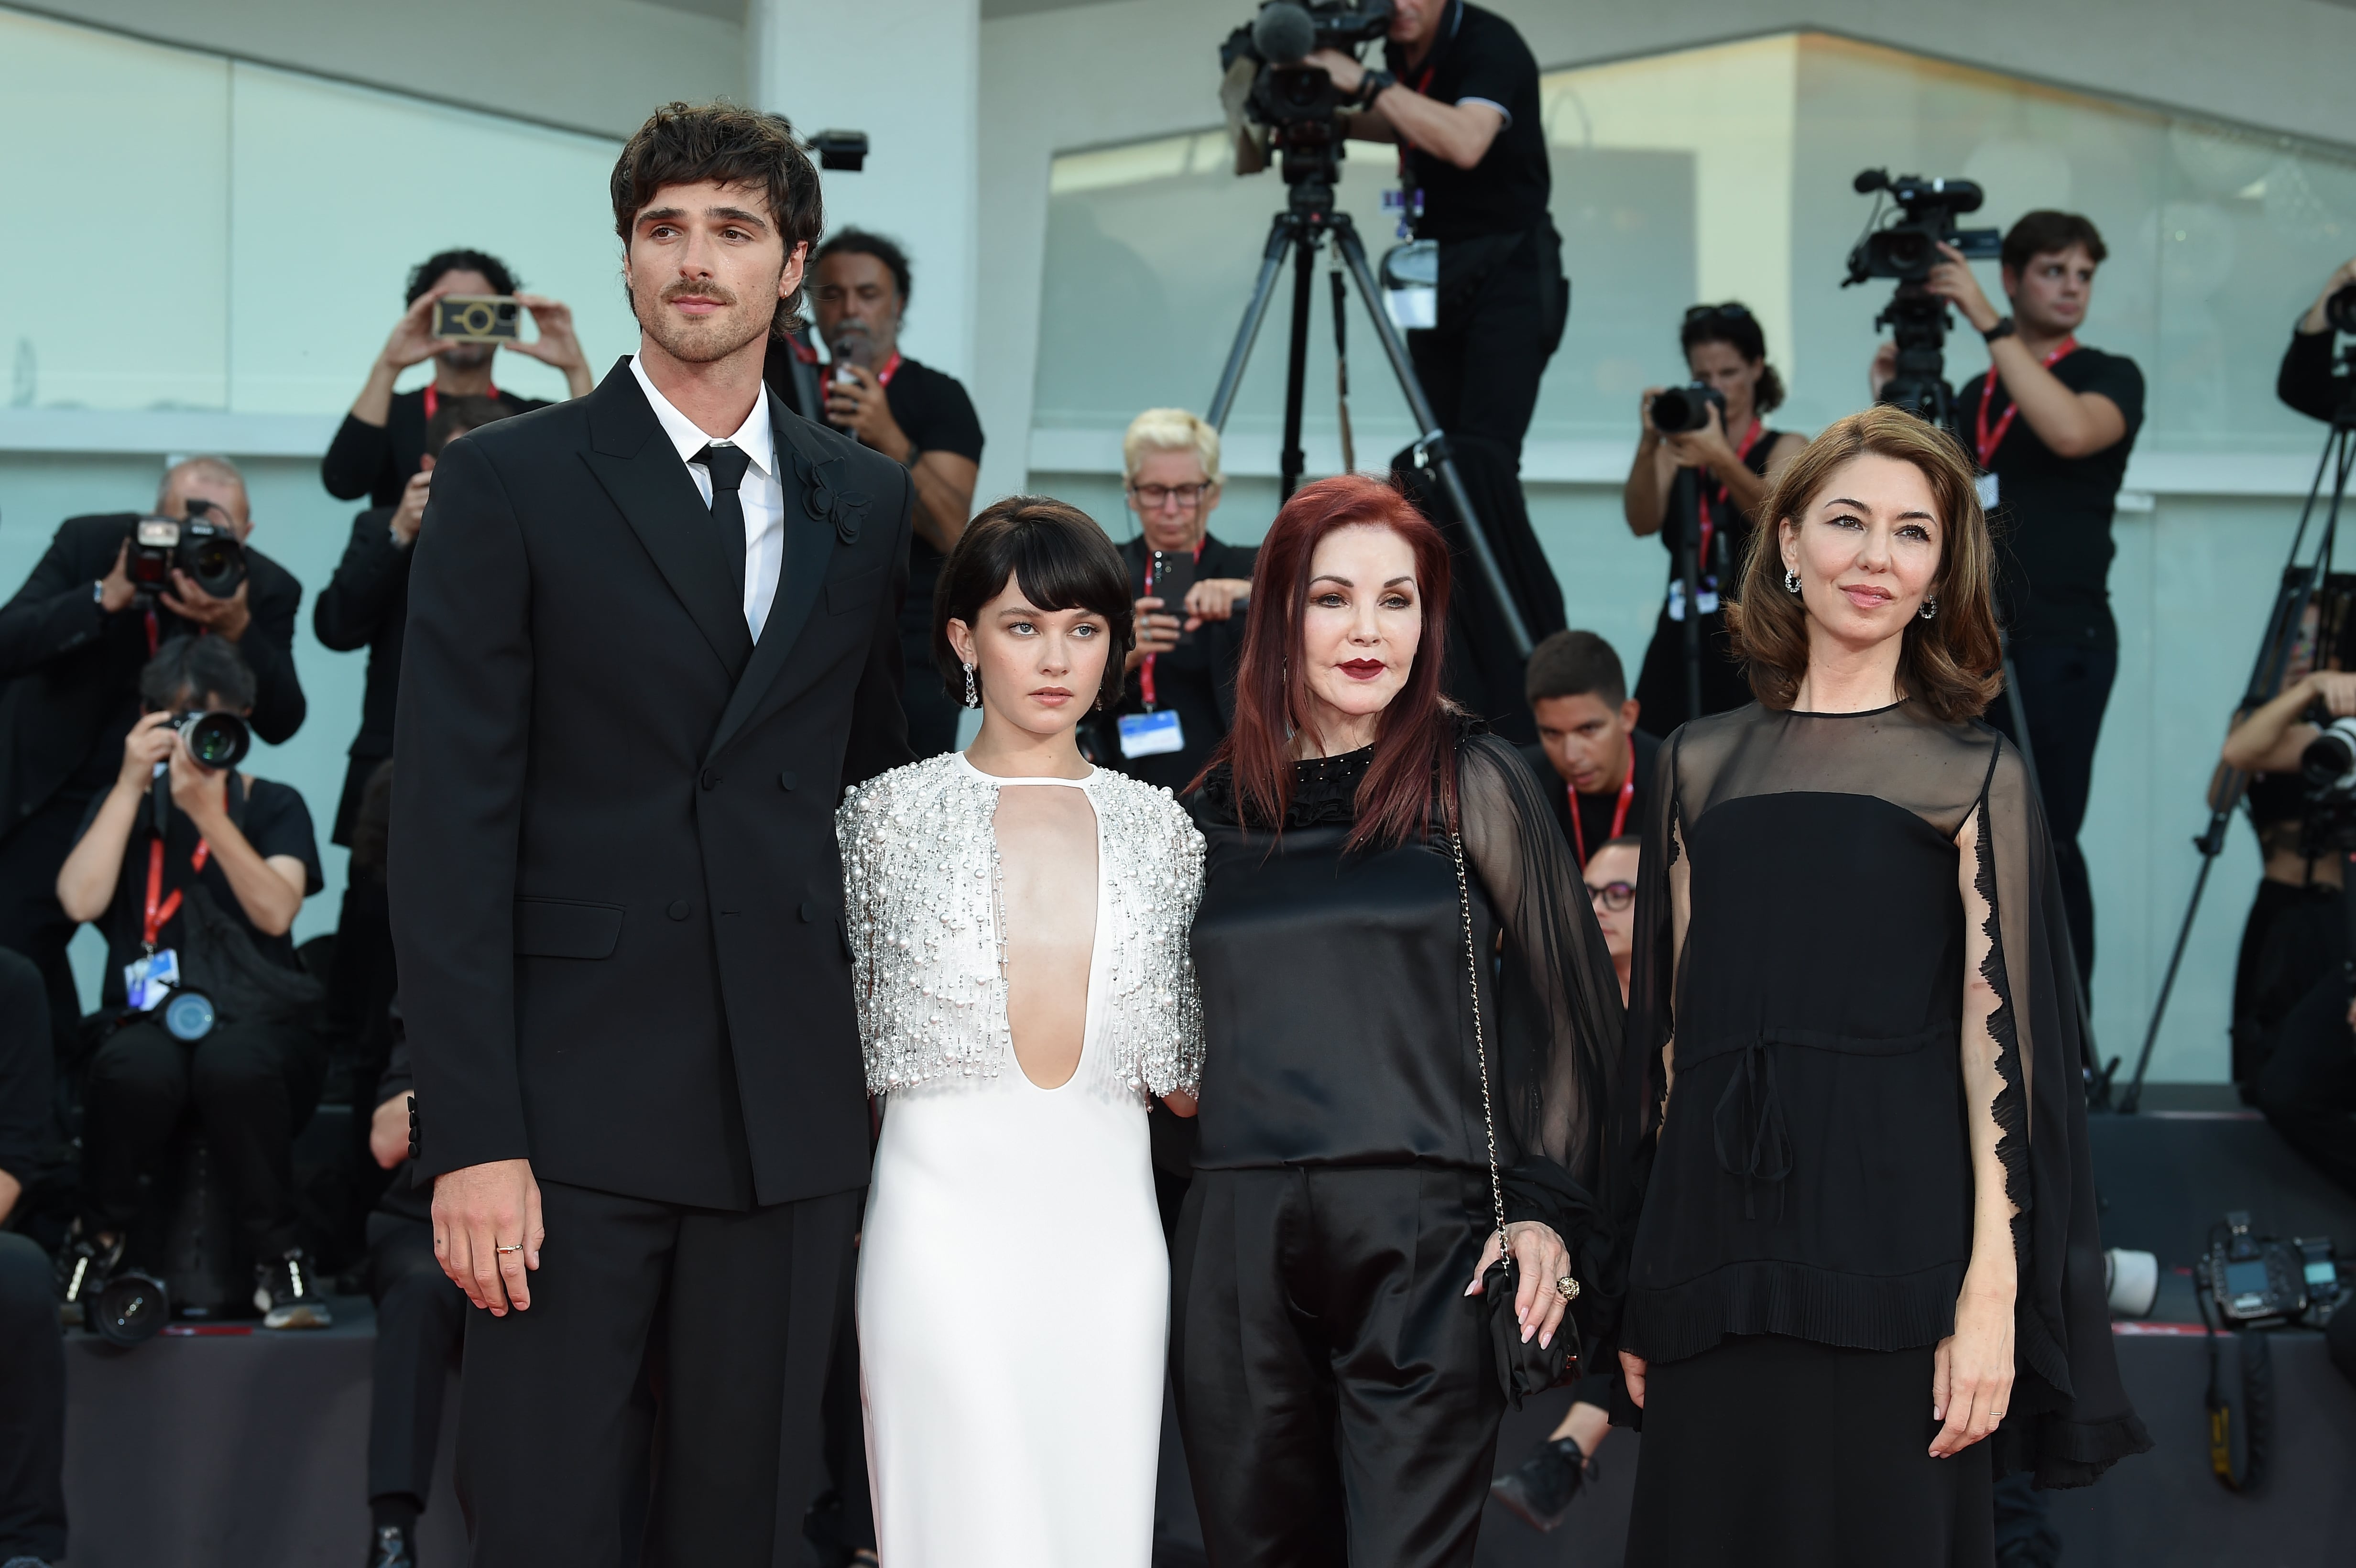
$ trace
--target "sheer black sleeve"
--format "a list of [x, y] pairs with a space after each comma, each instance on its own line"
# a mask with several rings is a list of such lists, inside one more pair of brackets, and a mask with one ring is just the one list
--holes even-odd
[[1622, 1052], [1622, 1011], [1616, 976], [1581, 881], [1527, 770], [1508, 743], [1489, 735], [1469, 739], [1460, 754], [1460, 796], [1466, 859], [1497, 913], [1501, 938], [1494, 997], [1484, 997], [1495, 1020], [1491, 1041], [1499, 1157], [1508, 1220], [1539, 1220], [1553, 1227], [1569, 1245], [1592, 1314], [1616, 1296], [1620, 1223], [1625, 1206], [1612, 1128]]

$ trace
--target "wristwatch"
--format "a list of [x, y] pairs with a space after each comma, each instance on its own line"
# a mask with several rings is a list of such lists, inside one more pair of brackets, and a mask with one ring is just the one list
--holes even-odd
[[2001, 317], [1983, 333], [1984, 341], [1992, 344], [2003, 338], [2013, 336], [2017, 331], [2017, 325], [2010, 315]]
[[1398, 83], [1395, 74], [1384, 69], [1373, 69], [1364, 72], [1355, 101], [1360, 106], [1370, 109], [1380, 93]]

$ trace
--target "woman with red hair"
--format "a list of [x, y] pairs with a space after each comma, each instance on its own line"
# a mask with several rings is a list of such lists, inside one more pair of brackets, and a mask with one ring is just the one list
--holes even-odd
[[[1580, 880], [1525, 764], [1440, 695], [1450, 560], [1442, 538], [1394, 487], [1353, 475], [1306, 485], [1281, 510], [1259, 552], [1238, 677], [1236, 721], [1193, 799], [1206, 847], [1205, 889], [1192, 933], [1206, 1046], [1196, 1173], [1179, 1227], [1174, 1277], [1178, 1404], [1212, 1568], [1346, 1562], [1393, 1568], [1471, 1564], [1511, 1361], [1559, 1376], [1570, 1317], [1593, 1343], [1617, 1291], [1606, 1275], [1619, 1197], [1606, 1137], [1622, 1031], [1618, 983]], [[1481, 1281], [1503, 1245], [1519, 1280], [1490, 1302]]]

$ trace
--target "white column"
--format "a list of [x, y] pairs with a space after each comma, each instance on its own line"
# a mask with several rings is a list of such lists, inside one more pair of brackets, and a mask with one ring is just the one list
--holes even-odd
[[[980, 0], [748, 0], [746, 27], [751, 94], [756, 106], [786, 114], [805, 135], [830, 129], [864, 131], [871, 149], [862, 172], [822, 172], [828, 232], [851, 225], [890, 236], [910, 255], [914, 286], [901, 341], [909, 355], [971, 384], [975, 362]], [[1020, 441], [1024, 432], [987, 431], [990, 442]]]

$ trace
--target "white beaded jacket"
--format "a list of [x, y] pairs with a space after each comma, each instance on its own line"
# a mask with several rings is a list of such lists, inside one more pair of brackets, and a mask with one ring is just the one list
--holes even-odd
[[[1008, 1019], [1001, 870], [994, 826], [999, 783], [949, 753], [893, 770], [852, 790], [838, 812], [859, 1020], [870, 1092], [878, 1095], [956, 1078], [996, 1078], [1016, 1066]], [[1101, 909], [1110, 915], [1096, 933], [1107, 985], [1093, 1054], [1104, 1064], [1090, 1076], [1144, 1103], [1148, 1096], [1197, 1088], [1203, 1060], [1201, 1006], [1188, 938], [1203, 882], [1204, 840], [1169, 792], [1100, 767], [1082, 784], [1097, 816]]]

